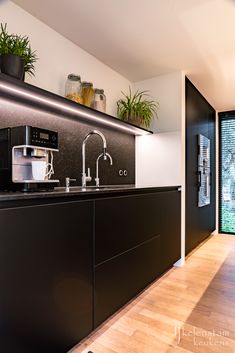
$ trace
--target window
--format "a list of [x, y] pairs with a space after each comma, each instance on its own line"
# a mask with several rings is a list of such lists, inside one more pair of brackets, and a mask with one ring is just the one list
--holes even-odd
[[227, 113], [219, 113], [220, 121], [219, 119], [220, 137], [220, 184], [219, 190], [220, 196], [220, 203], [219, 224], [219, 228], [220, 232], [224, 233], [228, 233], [235, 234], [235, 112], [231, 112]]

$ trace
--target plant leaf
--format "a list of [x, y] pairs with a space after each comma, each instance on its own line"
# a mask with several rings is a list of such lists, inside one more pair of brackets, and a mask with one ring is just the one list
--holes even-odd
[[9, 34], [7, 31], [7, 25], [5, 22], [4, 26], [1, 22], [0, 44], [0, 54], [11, 54], [16, 55], [20, 57], [24, 60], [24, 71], [29, 73], [27, 74], [32, 75], [34, 75], [35, 68], [34, 65], [38, 58], [36, 54], [36, 51], [32, 51], [30, 44], [30, 42], [28, 36], [22, 36], [15, 34]]
[[133, 120], [140, 120], [143, 126], [149, 129], [152, 120], [156, 115], [157, 119], [158, 117], [157, 113], [159, 108], [159, 103], [153, 100], [148, 99], [152, 97], [147, 93], [150, 92], [146, 90], [142, 91], [137, 90], [133, 95], [129, 85], [129, 94], [124, 94], [126, 93], [121, 92], [124, 98], [117, 100], [117, 114], [119, 118], [126, 121], [130, 119], [133, 124]]

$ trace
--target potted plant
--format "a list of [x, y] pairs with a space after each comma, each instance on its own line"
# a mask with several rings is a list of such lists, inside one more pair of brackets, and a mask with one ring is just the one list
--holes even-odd
[[22, 36], [14, 34], [9, 34], [7, 30], [7, 24], [1, 24], [0, 43], [0, 66], [1, 72], [18, 79], [23, 80], [24, 78], [24, 74], [27, 73], [30, 75], [34, 76], [35, 69], [34, 64], [38, 59], [35, 51], [32, 51], [29, 40], [28, 36]]
[[159, 103], [148, 99], [152, 96], [146, 93], [150, 91], [141, 91], [137, 90], [133, 95], [130, 87], [129, 90], [129, 95], [122, 93], [125, 97], [117, 101], [117, 114], [120, 119], [128, 122], [148, 129], [154, 116], [158, 117], [157, 115], [157, 111], [159, 108]]

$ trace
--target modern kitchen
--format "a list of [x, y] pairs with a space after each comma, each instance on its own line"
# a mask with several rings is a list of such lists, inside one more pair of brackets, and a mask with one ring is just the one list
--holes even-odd
[[[131, 353], [159, 352], [164, 353], [235, 352], [234, 274], [235, 192], [235, 110], [234, 98], [235, 74], [232, 62], [235, 52], [229, 51], [235, 32], [233, 28], [235, 5], [232, 0], [142, 1], [122, 0], [118, 2], [101, 0], [88, 3], [83, 0], [59, 1], [1, 0], [0, 5], [0, 209], [0, 353], [38, 353]], [[223, 24], [219, 30], [217, 21], [221, 16]]]

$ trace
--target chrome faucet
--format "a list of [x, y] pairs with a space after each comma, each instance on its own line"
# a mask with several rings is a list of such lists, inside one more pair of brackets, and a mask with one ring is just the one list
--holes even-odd
[[[101, 153], [98, 157], [96, 161], [96, 176], [95, 180], [96, 184], [96, 188], [97, 187], [101, 186], [99, 184], [99, 160], [103, 155], [103, 153]], [[113, 162], [112, 158], [110, 154], [106, 152], [106, 156], [108, 157], [110, 161], [110, 165], [114, 164], [113, 163]]]
[[101, 132], [97, 130], [94, 130], [87, 134], [83, 141], [82, 146], [82, 188], [85, 189], [86, 189], [86, 183], [91, 181], [92, 179], [91, 175], [90, 174], [90, 168], [88, 168], [87, 176], [86, 173], [86, 144], [91, 135], [98, 135], [102, 139], [103, 145], [103, 151], [102, 155], [104, 160], [107, 160], [107, 153], [106, 151], [107, 147], [107, 143], [105, 137]]

